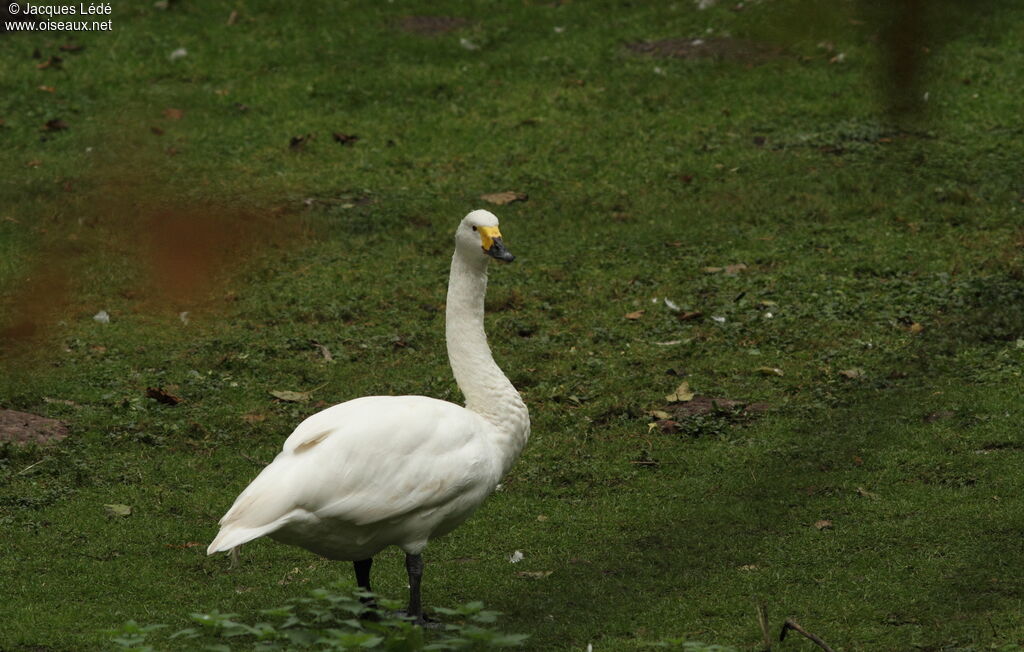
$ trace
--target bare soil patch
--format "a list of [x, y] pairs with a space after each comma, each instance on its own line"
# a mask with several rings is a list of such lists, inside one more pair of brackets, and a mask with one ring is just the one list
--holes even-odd
[[719, 398], [704, 396], [694, 396], [691, 400], [684, 402], [676, 402], [670, 404], [663, 409], [671, 414], [676, 420], [690, 416], [724, 411], [729, 412], [738, 412], [745, 415], [757, 415], [766, 412], [771, 407], [768, 403], [756, 402], [749, 402], [724, 398]]
[[632, 52], [658, 58], [703, 59], [728, 60], [754, 65], [761, 64], [781, 56], [782, 49], [765, 44], [747, 40], [728, 37], [704, 38], [678, 38], [647, 42], [630, 43], [625, 46]]
[[0, 410], [0, 442], [11, 442], [17, 444], [37, 443], [44, 444], [60, 441], [68, 436], [69, 432], [67, 425], [61, 421], [23, 412], [11, 410]]

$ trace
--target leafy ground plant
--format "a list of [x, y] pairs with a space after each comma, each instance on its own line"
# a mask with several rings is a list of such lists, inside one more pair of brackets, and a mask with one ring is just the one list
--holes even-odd
[[[303, 649], [334, 650], [368, 649], [407, 652], [422, 650], [476, 650], [521, 647], [528, 638], [527, 634], [506, 634], [492, 628], [500, 613], [484, 609], [483, 602], [471, 602], [455, 609], [439, 608], [434, 610], [450, 621], [436, 630], [425, 630], [397, 613], [398, 603], [340, 585], [312, 590], [308, 597], [297, 598], [278, 608], [260, 610], [261, 619], [251, 624], [240, 621], [238, 615], [214, 611], [192, 614], [191, 619], [198, 625], [166, 635], [158, 642], [153, 640], [166, 625], [141, 625], [133, 620], [114, 630], [108, 630], [111, 642], [128, 652], [146, 652], [180, 646], [225, 652], [236, 650], [270, 651]], [[381, 609], [371, 611], [363, 601], [371, 598], [376, 600]]]

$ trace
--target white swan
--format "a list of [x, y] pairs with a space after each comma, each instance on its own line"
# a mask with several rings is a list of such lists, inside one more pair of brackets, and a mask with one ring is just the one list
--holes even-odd
[[296, 545], [333, 560], [353, 560], [358, 585], [368, 591], [372, 555], [393, 544], [405, 550], [410, 589], [408, 615], [423, 623], [419, 588], [423, 566], [421, 554], [430, 539], [441, 536], [464, 522], [494, 489], [524, 447], [530, 432], [529, 412], [517, 391], [493, 360], [484, 331], [484, 301], [489, 257], [509, 262], [514, 259], [502, 242], [497, 218], [486, 210], [469, 212], [457, 228], [446, 305], [446, 339], [450, 363], [458, 385], [466, 399], [466, 407], [424, 396], [375, 396], [359, 398], [326, 409], [305, 419], [285, 441], [282, 451], [239, 496], [220, 522], [219, 533], [207, 549], [208, 554], [231, 550], [261, 536]]

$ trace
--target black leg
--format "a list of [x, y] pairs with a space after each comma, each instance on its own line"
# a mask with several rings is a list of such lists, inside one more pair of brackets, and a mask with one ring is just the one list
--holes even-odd
[[420, 589], [423, 570], [423, 561], [421, 555], [416, 555], [406, 554], [406, 568], [408, 573], [410, 590], [409, 605], [407, 611], [407, 615], [415, 619], [416, 623], [422, 623], [424, 620], [422, 613], [421, 596]]
[[[355, 571], [357, 584], [358, 588], [368, 592], [371, 591], [370, 582], [370, 573], [372, 565], [372, 558], [355, 561], [353, 563]], [[376, 611], [377, 607], [376, 601], [371, 597], [361, 597], [360, 601], [369, 609], [359, 616], [365, 620], [375, 621], [379, 620], [379, 616]]]
[[355, 571], [357, 584], [358, 587], [366, 591], [371, 591], [370, 584], [370, 574], [372, 563], [372, 558], [356, 561], [353, 562]]

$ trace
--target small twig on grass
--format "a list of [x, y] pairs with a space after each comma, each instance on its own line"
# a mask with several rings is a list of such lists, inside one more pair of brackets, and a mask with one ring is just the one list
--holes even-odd
[[772, 644], [772, 638], [769, 629], [769, 619], [766, 604], [760, 603], [756, 605], [757, 618], [762, 631], [763, 637], [764, 652], [770, 652]]
[[36, 466], [50, 459], [49, 457], [45, 457], [26, 467], [17, 473], [18, 476], [24, 474]]
[[794, 620], [791, 618], [787, 618], [783, 626], [779, 636], [780, 642], [784, 640], [789, 629], [793, 629], [819, 646], [827, 652], [834, 652], [834, 650], [819, 637], [807, 631]]
[[267, 463], [262, 461], [257, 460], [249, 456], [244, 453], [239, 453], [241, 457], [249, 461], [258, 466], [262, 467], [267, 465]]

